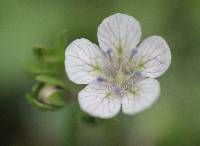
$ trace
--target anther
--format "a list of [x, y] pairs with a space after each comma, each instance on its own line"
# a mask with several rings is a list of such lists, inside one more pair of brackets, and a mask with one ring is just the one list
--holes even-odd
[[142, 75], [141, 72], [137, 71], [133, 74], [136, 76], [141, 76]]
[[135, 56], [138, 52], [137, 48], [133, 48], [135, 49], [132, 49], [129, 59], [129, 61], [131, 61], [134, 55]]
[[99, 78], [98, 76], [97, 81], [102, 82], [106, 81], [105, 80], [104, 78], [100, 77]]
[[110, 62], [112, 65], [112, 59], [111, 54], [113, 51], [110, 47], [106, 52], [108, 56]]
[[115, 87], [114, 90], [117, 95], [121, 97], [122, 95], [122, 89], [119, 87]]
[[133, 78], [133, 82], [137, 82], [144, 79], [144, 77], [141, 72], [137, 71], [135, 72], [134, 73]]
[[109, 56], [111, 54], [113, 50], [110, 48], [106, 51]]
[[137, 48], [133, 48], [135, 49], [132, 49], [132, 54], [133, 56], [137, 54], [138, 52]]

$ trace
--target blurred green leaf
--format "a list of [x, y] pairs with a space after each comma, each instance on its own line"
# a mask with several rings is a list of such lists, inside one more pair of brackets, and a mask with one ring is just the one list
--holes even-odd
[[48, 97], [48, 104], [51, 105], [58, 107], [63, 107], [65, 103], [64, 99], [60, 96], [63, 96], [59, 93], [57, 92], [52, 95]]
[[36, 98], [38, 97], [36, 97], [31, 94], [27, 94], [26, 97], [31, 104], [35, 107], [40, 110], [45, 110], [43, 111], [51, 110], [55, 109], [55, 107], [39, 102]]
[[84, 113], [83, 113], [81, 117], [81, 121], [89, 125], [91, 125], [96, 126], [97, 124], [96, 118], [90, 116]]
[[37, 75], [35, 79], [38, 81], [43, 82], [47, 84], [54, 85], [61, 87], [65, 89], [67, 89], [66, 84], [65, 82], [54, 77], [45, 75], [38, 75], [38, 77]]
[[33, 50], [35, 56], [40, 57], [44, 55], [47, 51], [46, 52], [47, 48], [43, 47], [34, 47]]
[[24, 68], [25, 68], [26, 72], [30, 74], [31, 75], [36, 76], [34, 75], [44, 74], [48, 74], [53, 75], [51, 74], [56, 74], [56, 71], [55, 71], [50, 68], [46, 67], [43, 65], [39, 63], [27, 63]]

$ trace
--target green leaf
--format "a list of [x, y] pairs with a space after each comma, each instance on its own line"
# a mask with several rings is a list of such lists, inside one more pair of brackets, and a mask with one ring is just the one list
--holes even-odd
[[45, 74], [55, 74], [55, 71], [50, 68], [48, 68], [43, 65], [39, 63], [34, 63], [36, 64], [30, 63], [26, 63], [24, 67], [26, 72], [32, 75]]
[[38, 75], [38, 77], [37, 75], [35, 79], [38, 81], [46, 83], [46, 84], [55, 85], [63, 88], [66, 89], [66, 83], [63, 81], [51, 76], [43, 75]]
[[60, 96], [63, 96], [58, 92], [57, 92], [52, 95], [48, 97], [48, 104], [59, 107], [63, 107], [65, 103], [64, 99]]
[[35, 56], [40, 57], [44, 55], [46, 51], [46, 48], [44, 47], [42, 47], [38, 46], [40, 47], [35, 47], [34, 46], [33, 51], [35, 55]]
[[55, 107], [42, 103], [37, 100], [37, 96], [36, 98], [33, 94], [29, 93], [31, 94], [27, 94], [26, 97], [31, 104], [38, 109], [41, 110], [47, 111], [48, 110], [54, 110], [55, 108]]

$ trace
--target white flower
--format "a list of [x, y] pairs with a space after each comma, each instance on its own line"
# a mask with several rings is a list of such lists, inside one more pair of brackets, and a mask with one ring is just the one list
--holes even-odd
[[65, 69], [70, 80], [78, 84], [89, 84], [79, 93], [78, 98], [81, 109], [92, 116], [103, 118], [110, 118], [116, 115], [122, 107], [122, 112], [131, 115], [140, 112], [152, 105], [159, 96], [160, 90], [160, 86], [158, 81], [153, 79], [163, 74], [168, 68], [171, 62], [171, 56], [170, 49], [164, 39], [158, 36], [151, 36], [146, 39], [139, 45], [138, 45], [141, 35], [141, 28], [139, 23], [135, 18], [125, 14], [117, 13], [105, 18], [98, 28], [97, 37], [98, 37], [99, 47], [88, 40], [83, 38], [75, 40], [68, 46], [65, 52]]

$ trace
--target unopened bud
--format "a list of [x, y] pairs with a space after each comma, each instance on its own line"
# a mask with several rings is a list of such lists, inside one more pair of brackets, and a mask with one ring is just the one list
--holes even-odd
[[40, 90], [38, 98], [39, 100], [40, 101], [44, 103], [47, 103], [48, 105], [49, 101], [48, 98], [56, 92], [58, 91], [56, 87], [52, 85], [47, 85], [45, 86]]

